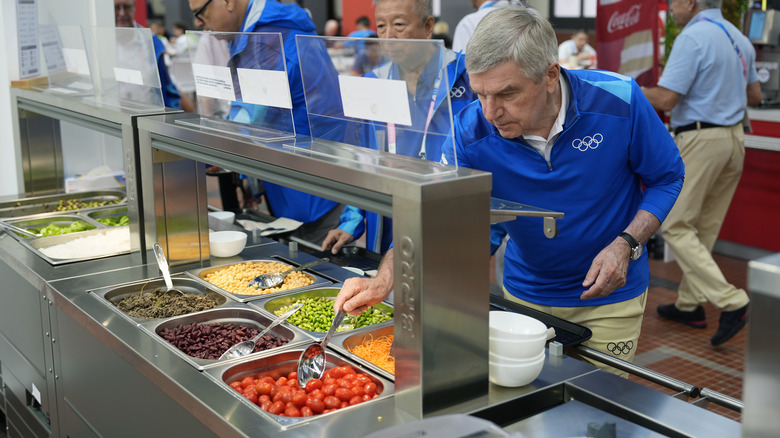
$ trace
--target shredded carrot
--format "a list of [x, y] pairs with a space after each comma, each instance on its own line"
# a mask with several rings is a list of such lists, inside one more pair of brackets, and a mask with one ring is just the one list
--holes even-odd
[[395, 363], [395, 359], [390, 354], [391, 345], [395, 335], [384, 336], [374, 339], [371, 334], [368, 339], [363, 339], [365, 340], [348, 351], [376, 365], [394, 375]]

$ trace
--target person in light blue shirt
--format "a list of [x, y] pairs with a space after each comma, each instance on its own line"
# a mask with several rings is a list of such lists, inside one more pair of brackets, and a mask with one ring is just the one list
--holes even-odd
[[[356, 21], [357, 29], [349, 33], [346, 37], [357, 38], [368, 38], [377, 36], [377, 34], [374, 30], [370, 29], [370, 19], [366, 16], [361, 16]], [[345, 41], [344, 47], [353, 50], [356, 56], [360, 55], [365, 49], [365, 41]]]
[[670, 124], [686, 167], [686, 180], [678, 201], [662, 228], [662, 233], [683, 272], [676, 302], [659, 306], [656, 311], [663, 318], [682, 323], [695, 328], [705, 328], [707, 324], [703, 304], [708, 301], [721, 311], [718, 330], [710, 341], [713, 346], [718, 346], [732, 338], [745, 326], [750, 301], [745, 291], [728, 282], [710, 254], [741, 176], [745, 151], [743, 121], [747, 106], [761, 103], [761, 94], [755, 66], [755, 51], [748, 39], [721, 15], [721, 0], [672, 0], [669, 5], [677, 24], [685, 27], [675, 40], [669, 58], [657, 87], [643, 90], [655, 109], [671, 112]]

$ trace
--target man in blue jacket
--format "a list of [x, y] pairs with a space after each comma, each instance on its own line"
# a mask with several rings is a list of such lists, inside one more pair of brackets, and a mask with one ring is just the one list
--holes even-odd
[[[656, 230], [671, 209], [683, 184], [684, 166], [673, 140], [634, 80], [614, 73], [589, 70], [567, 71], [558, 64], [557, 41], [551, 24], [531, 8], [507, 7], [490, 13], [481, 21], [467, 47], [466, 60], [472, 87], [479, 99], [455, 116], [453, 141], [443, 145], [443, 162], [452, 162], [456, 150], [458, 165], [493, 172], [492, 196], [564, 212], [565, 218], [558, 220], [559, 234], [551, 240], [543, 236], [541, 218], [526, 217], [493, 226], [495, 234], [509, 233], [504, 272], [504, 297], [591, 329], [593, 336], [585, 345], [630, 362], [634, 356], [640, 332], [650, 274], [648, 260], [642, 246]], [[390, 251], [383, 261], [376, 279], [350, 279], [334, 302], [350, 313], [387, 296], [392, 286], [392, 262], [387, 262]]]
[[[283, 4], [274, 0], [189, 0], [189, 5], [196, 20], [200, 22], [205, 30], [224, 32], [262, 32], [281, 33], [283, 42], [284, 55], [292, 103], [294, 123], [296, 134], [309, 136], [310, 132], [296, 42], [296, 35], [316, 35], [316, 28], [307, 12], [296, 5]], [[296, 233], [299, 238], [320, 244], [329, 230], [337, 226], [341, 212], [336, 202], [278, 185], [264, 182], [266, 199], [274, 216], [291, 218], [305, 223]], [[238, 68], [269, 68], [266, 64], [272, 58], [279, 59], [277, 54], [255, 46], [251, 38], [243, 36], [230, 42], [230, 58], [228, 66]], [[233, 121], [270, 126], [275, 118], [286, 117], [284, 112], [271, 108], [235, 102], [228, 118]], [[322, 87], [334, 93], [339, 89], [333, 87]], [[336, 75], [325, 75], [327, 79]]]
[[[383, 123], [374, 123], [360, 133], [359, 145], [375, 148], [383, 142], [377, 138], [396, 139], [389, 147], [389, 152], [436, 161], [440, 161], [441, 147], [445, 137], [441, 135], [425, 135], [425, 133], [449, 133], [451, 117], [476, 98], [470, 87], [463, 54], [440, 48], [433, 44], [413, 43], [406, 44], [402, 43], [405, 49], [416, 53], [400, 55], [404, 50], [388, 50], [387, 54], [391, 61], [368, 73], [364, 76], [385, 79], [406, 79], [409, 84], [409, 72], [418, 70], [414, 81], [417, 87], [408, 87], [408, 98], [414, 129], [398, 129]], [[430, 0], [382, 0], [375, 2], [375, 16], [379, 38], [390, 39], [432, 39], [434, 19]], [[389, 218], [348, 205], [341, 217], [341, 225], [329, 233], [322, 245], [322, 251], [330, 250], [335, 254], [346, 244], [358, 238], [366, 231], [366, 248], [377, 253], [385, 253], [390, 246], [392, 238], [392, 222]], [[440, 86], [442, 65], [446, 66], [448, 86]], [[449, 90], [451, 110], [444, 105]], [[430, 51], [421, 56], [420, 51]], [[428, 60], [420, 66], [420, 60]]]

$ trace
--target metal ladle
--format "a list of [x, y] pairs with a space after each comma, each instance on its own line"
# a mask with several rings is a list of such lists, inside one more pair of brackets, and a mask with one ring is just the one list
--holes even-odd
[[303, 303], [302, 302], [296, 304], [290, 309], [274, 320], [263, 330], [254, 337], [252, 339], [240, 342], [234, 345], [227, 350], [220, 356], [219, 360], [236, 358], [245, 356], [252, 353], [258, 340], [264, 335], [277, 325], [288, 318], [302, 307]]
[[329, 261], [329, 258], [322, 258], [312, 262], [296, 267], [280, 273], [264, 273], [254, 278], [248, 285], [250, 287], [255, 287], [261, 289], [271, 288], [281, 284], [289, 273], [309, 268], [316, 265]]
[[324, 339], [319, 343], [314, 343], [308, 346], [301, 355], [297, 367], [297, 379], [300, 387], [304, 388], [309, 381], [321, 378], [325, 370], [326, 359], [325, 356], [325, 348], [346, 314], [341, 308], [335, 316], [331, 326]]
[[154, 242], [153, 249], [159, 268], [163, 275], [167, 290], [159, 298], [154, 307], [158, 307], [160, 304], [164, 296], [172, 292], [181, 295], [185, 295], [182, 291], [173, 288], [173, 284], [170, 275], [168, 263], [160, 243]]

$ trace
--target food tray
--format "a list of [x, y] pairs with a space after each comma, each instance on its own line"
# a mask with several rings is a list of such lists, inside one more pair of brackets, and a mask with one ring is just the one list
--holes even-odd
[[[103, 202], [121, 200], [120, 204], [125, 202], [126, 197], [125, 192], [121, 191], [103, 190], [105, 191], [95, 191], [64, 193], [58, 194], [32, 197], [3, 202], [0, 202], [0, 217], [17, 217], [45, 213], [54, 212], [60, 201], [76, 200], [85, 202], [96, 201]], [[83, 211], [88, 209], [81, 210], [70, 210], [73, 211]]]
[[[124, 317], [137, 324], [146, 323], [152, 321], [159, 321], [166, 318], [160, 318], [152, 319], [132, 317], [117, 307], [116, 304], [126, 297], [137, 294], [142, 290], [146, 293], [147, 291], [151, 292], [158, 288], [165, 290], [166, 286], [163, 278], [154, 278], [122, 285], [116, 285], [88, 291], [92, 295]], [[185, 293], [190, 293], [212, 297], [218, 304], [217, 309], [223, 306], [229, 300], [225, 296], [209, 288], [197, 281], [189, 278], [174, 275], [171, 279], [174, 288], [178, 289]], [[189, 315], [193, 315], [201, 312], [194, 312]]]
[[126, 250], [110, 252], [106, 254], [83, 257], [71, 258], [57, 258], [49, 257], [40, 250], [43, 248], [47, 248], [55, 245], [67, 243], [77, 239], [88, 237], [105, 233], [110, 230], [114, 230], [127, 229], [129, 233], [129, 226], [117, 227], [109, 227], [101, 226], [101, 227], [90, 230], [60, 235], [27, 239], [21, 238], [15, 233], [13, 233], [23, 246], [25, 246], [52, 265], [59, 265], [89, 260], [94, 260], [124, 254], [131, 253], [132, 247]]
[[[58, 213], [49, 213], [3, 221], [15, 226], [29, 231], [32, 229], [39, 229], [52, 224], [62, 227], [66, 227], [76, 222], [84, 222], [90, 227], [88, 231], [92, 229], [104, 227], [103, 225], [92, 220], [87, 217], [76, 214]], [[30, 237], [19, 234], [10, 230], [4, 230], [21, 241], [27, 240], [28, 241], [36, 239], [35, 237]], [[80, 231], [66, 234], [76, 234], [82, 232]]]
[[[308, 298], [314, 298], [325, 297], [331, 299], [335, 299], [340, 289], [340, 284], [338, 287], [318, 288], [295, 293], [292, 293], [258, 302], [251, 302], [250, 306], [256, 306], [263, 310], [272, 314], [277, 308], [289, 305], [298, 300]], [[372, 306], [387, 314], [394, 314], [393, 306], [383, 301], [382, 303]], [[300, 330], [318, 339], [323, 338], [327, 332], [321, 332], [306, 330], [296, 326]], [[366, 327], [375, 327], [386, 323], [392, 325], [392, 319], [389, 321], [368, 326]], [[344, 333], [352, 333], [363, 328], [360, 328], [339, 332], [335, 334]]]
[[289, 425], [315, 421], [321, 418], [329, 418], [346, 410], [356, 410], [392, 396], [394, 392], [394, 384], [371, 370], [363, 368], [326, 350], [326, 369], [338, 366], [349, 365], [358, 372], [366, 373], [377, 386], [378, 397], [353, 406], [345, 407], [329, 413], [320, 414], [309, 417], [285, 417], [271, 414], [262, 410], [259, 406], [248, 400], [228, 384], [232, 382], [249, 376], [256, 377], [270, 376], [276, 379], [297, 370], [297, 363], [304, 349], [298, 348], [285, 350], [276, 354], [257, 358], [250, 361], [210, 368], [203, 371], [210, 377], [223, 384], [226, 390], [230, 392], [241, 401], [251, 406], [261, 414], [272, 419], [281, 425]]
[[268, 259], [257, 259], [249, 260], [212, 267], [188, 271], [187, 274], [212, 287], [218, 289], [224, 294], [240, 302], [248, 302], [264, 298], [276, 296], [323, 286], [332, 284], [331, 280], [319, 275], [313, 269], [306, 269], [302, 271], [306, 276], [313, 280], [312, 284], [303, 287], [264, 294], [252, 295], [246, 295], [236, 294], [221, 288], [213, 284], [206, 280], [207, 276], [212, 273], [232, 266], [249, 262], [282, 263], [288, 264], [294, 266], [300, 266], [300, 264], [293, 263], [287, 260], [274, 258]]
[[90, 211], [86, 213], [86, 216], [98, 223], [104, 226], [111, 227], [113, 225], [107, 225], [103, 224], [98, 220], [101, 219], [118, 218], [123, 216], [128, 215], [128, 210], [127, 206], [115, 207], [100, 207], [94, 210], [90, 210]]
[[253, 353], [242, 358], [234, 359], [215, 360], [196, 358], [185, 353], [161, 336], [161, 332], [165, 329], [173, 329], [180, 325], [223, 323], [233, 323], [237, 325], [243, 325], [261, 331], [271, 323], [273, 319], [259, 312], [244, 305], [228, 303], [218, 308], [169, 318], [162, 321], [158, 320], [141, 324], [142, 329], [150, 332], [153, 337], [163, 343], [195, 368], [202, 371], [206, 368], [230, 362], [243, 361], [247, 359], [273, 354], [284, 349], [311, 342], [313, 340], [301, 331], [283, 322], [272, 329], [268, 334], [278, 337], [287, 338], [289, 342], [284, 345], [267, 350]]
[[394, 335], [395, 329], [392, 322], [387, 322], [357, 329], [351, 332], [341, 333], [334, 335], [328, 346], [332, 348], [344, 356], [381, 375], [394, 382], [394, 375], [369, 361], [349, 351], [353, 347], [360, 344], [365, 339], [371, 336], [375, 339], [384, 336]]
[[528, 307], [508, 300], [501, 297], [491, 295], [490, 300], [490, 310], [501, 310], [514, 312], [526, 315], [536, 319], [542, 322], [546, 325], [555, 329], [556, 335], [552, 340], [559, 342], [565, 347], [578, 345], [587, 340], [592, 336], [591, 330], [585, 327]]

